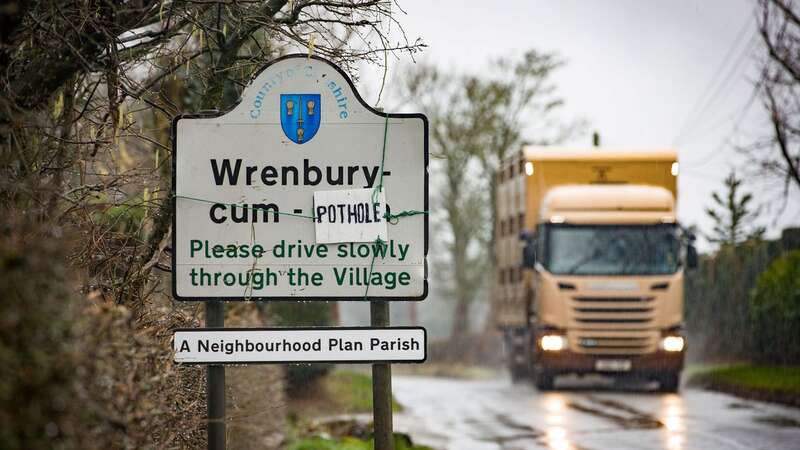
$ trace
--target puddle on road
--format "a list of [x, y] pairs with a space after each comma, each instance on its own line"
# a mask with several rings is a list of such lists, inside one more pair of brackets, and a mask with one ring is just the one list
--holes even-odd
[[543, 447], [541, 448], [564, 450], [590, 450], [589, 448], [574, 444], [568, 437], [566, 429], [559, 427], [549, 427], [546, 432], [524, 423], [519, 422], [512, 417], [506, 414], [494, 413], [493, 417], [508, 433], [503, 433], [499, 430], [495, 433], [483, 436], [477, 440], [479, 440], [500, 445], [504, 449], [510, 450], [531, 448], [530, 443], [536, 444], [536, 448]]
[[585, 397], [591, 401], [598, 404], [629, 413], [636, 416], [649, 416], [648, 414], [638, 409], [631, 406], [615, 400], [597, 397], [590, 395]]
[[526, 440], [535, 440], [537, 439], [528, 434], [510, 434], [512, 435], [494, 436], [489, 436], [478, 439], [479, 440], [487, 442], [490, 442], [504, 446], [509, 443], [517, 441]]
[[731, 409], [754, 409], [754, 406], [750, 404], [738, 402], [728, 403], [727, 407]]
[[756, 422], [770, 425], [775, 427], [784, 428], [800, 428], [800, 421], [793, 418], [784, 416], [776, 415], [771, 415], [767, 416], [760, 416], [753, 419]]
[[[489, 437], [484, 440], [490, 441], [510, 450], [519, 447], [509, 447], [508, 444], [513, 445], [518, 441], [532, 441], [538, 446], [549, 449], [568, 450], [591, 450], [586, 447], [580, 446], [575, 444], [569, 440], [565, 429], [561, 427], [549, 427], [546, 433], [531, 426], [517, 421], [508, 415], [502, 414], [495, 414], [495, 418], [498, 423], [511, 430], [518, 431], [520, 433]], [[518, 448], [528, 449], [528, 446]]]
[[[764, 415], [753, 417], [752, 421], [762, 424], [764, 424], [779, 428], [800, 428], [800, 420], [790, 417], [784, 416], [777, 414], [770, 415]], [[758, 411], [760, 409], [752, 404], [741, 402], [732, 402], [727, 405], [727, 408], [732, 409], [745, 409]]]
[[499, 424], [513, 432], [505, 433], [496, 432], [480, 438], [483, 441], [495, 443], [504, 447], [508, 444], [517, 441], [535, 441], [541, 437], [543, 433], [528, 425], [516, 421], [508, 415], [502, 414], [494, 414], [494, 417]]
[[586, 396], [586, 399], [607, 409], [602, 409], [576, 402], [567, 402], [569, 407], [582, 412], [610, 420], [616, 423], [625, 429], [656, 429], [665, 426], [662, 422], [651, 415], [630, 406], [614, 400], [599, 398], [592, 396]]
[[498, 421], [498, 422], [507, 427], [515, 430], [528, 432], [532, 435], [537, 436], [541, 436], [543, 433], [537, 430], [533, 427], [526, 424], [520, 423], [516, 421], [508, 415], [502, 414], [496, 414], [495, 417]]

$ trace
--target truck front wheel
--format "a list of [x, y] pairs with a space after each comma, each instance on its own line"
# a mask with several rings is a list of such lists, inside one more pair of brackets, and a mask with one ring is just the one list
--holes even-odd
[[521, 349], [514, 349], [512, 354], [509, 357], [509, 362], [508, 367], [511, 377], [512, 383], [516, 384], [524, 382], [529, 382], [531, 374], [530, 366], [526, 356]]
[[680, 385], [680, 371], [670, 372], [663, 374], [658, 377], [659, 387], [659, 392], [676, 393], [679, 391]]
[[508, 369], [511, 376], [512, 383], [530, 382], [531, 372], [528, 342], [529, 336], [526, 330], [515, 330], [506, 334], [505, 346], [508, 364]]
[[550, 373], [540, 367], [535, 370], [533, 378], [534, 384], [536, 388], [540, 391], [548, 391], [553, 390], [554, 386], [554, 375]]

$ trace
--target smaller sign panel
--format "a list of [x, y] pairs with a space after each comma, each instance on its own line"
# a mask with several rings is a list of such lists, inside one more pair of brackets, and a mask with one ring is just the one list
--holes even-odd
[[378, 239], [387, 242], [387, 225], [384, 218], [385, 210], [385, 194], [382, 190], [378, 192], [373, 189], [349, 189], [345, 190], [319, 191], [314, 192], [314, 211], [316, 240], [317, 244], [352, 242], [374, 242]]
[[174, 332], [173, 340], [174, 358], [176, 363], [203, 364], [284, 363], [307, 362], [353, 363], [390, 362], [394, 363], [413, 362], [424, 362], [426, 358], [426, 330], [420, 327], [398, 327], [386, 328], [353, 327], [349, 328], [214, 328], [179, 329]]

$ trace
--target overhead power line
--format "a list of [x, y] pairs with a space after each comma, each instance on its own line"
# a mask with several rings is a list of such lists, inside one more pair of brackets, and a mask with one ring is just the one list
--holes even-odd
[[695, 169], [705, 165], [717, 156], [721, 154], [721, 152], [726, 145], [730, 145], [731, 136], [737, 132], [741, 123], [746, 116], [756, 98], [760, 88], [760, 84], [753, 87], [752, 92], [745, 105], [733, 124], [731, 135], [726, 135], [718, 145], [708, 152], [693, 161], [682, 162], [682, 167], [689, 169]]
[[689, 137], [696, 136], [703, 131], [707, 132], [718, 127], [720, 122], [711, 127], [704, 129], [698, 128], [706, 122], [704, 118], [707, 112], [709, 112], [711, 107], [716, 104], [721, 95], [725, 98], [732, 92], [731, 82], [737, 79], [735, 76], [739, 71], [741, 65], [751, 53], [757, 42], [754, 32], [752, 37], [748, 44], [740, 54], [737, 60], [721, 83], [719, 83], [714, 93], [708, 100], [697, 114], [694, 120], [689, 121], [689, 126], [682, 135], [679, 135], [674, 142], [677, 144], [684, 141]]
[[[708, 109], [710, 105], [714, 103], [726, 84], [728, 83], [751, 48], [752, 42], [749, 42], [740, 52], [733, 65], [729, 67], [729, 62], [739, 48], [744, 38], [748, 35], [746, 32], [753, 22], [755, 16], [750, 16], [743, 26], [739, 30], [733, 43], [726, 53], [720, 64], [709, 81], [687, 116], [681, 127], [673, 140], [673, 145], [678, 142], [698, 123], [700, 118]], [[728, 71], [721, 82], [718, 81], [727, 67]], [[751, 32], [751, 41], [754, 36]]]

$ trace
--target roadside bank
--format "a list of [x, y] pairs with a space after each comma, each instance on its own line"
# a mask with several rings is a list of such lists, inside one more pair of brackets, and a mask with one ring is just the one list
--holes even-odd
[[689, 377], [688, 384], [702, 387], [708, 389], [727, 393], [745, 398], [787, 405], [800, 408], [800, 366], [782, 366], [747, 364], [743, 363], [732, 365], [701, 367], [694, 370]]

